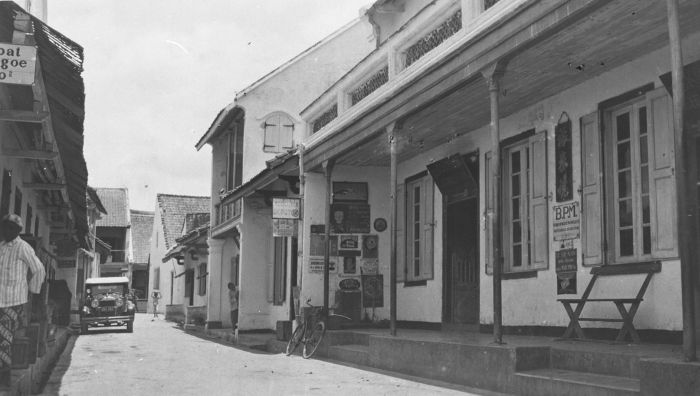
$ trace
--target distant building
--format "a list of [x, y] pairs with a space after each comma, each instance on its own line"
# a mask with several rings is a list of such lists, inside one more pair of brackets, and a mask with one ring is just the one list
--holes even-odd
[[99, 269], [99, 276], [125, 276], [131, 278], [130, 266], [133, 261], [133, 254], [131, 242], [131, 225], [128, 194], [127, 188], [96, 188], [97, 194], [108, 213], [97, 221], [96, 234], [99, 239], [110, 246], [110, 250], [107, 255], [101, 258]]
[[144, 301], [137, 308], [140, 310], [145, 309], [145, 305], [149, 291], [149, 262], [151, 243], [151, 238], [153, 230], [154, 212], [137, 210], [130, 210], [131, 226], [131, 243], [133, 254], [133, 260], [131, 268], [132, 278], [131, 287], [136, 294], [137, 302]]
[[184, 312], [184, 307], [190, 303], [185, 297], [185, 284], [184, 271], [174, 258], [162, 261], [169, 249], [177, 245], [176, 239], [182, 235], [183, 227], [187, 214], [208, 212], [210, 208], [210, 197], [189, 196], [165, 194], [157, 194], [152, 234], [151, 239], [149, 276], [151, 288], [149, 294], [148, 312], [152, 312], [152, 306], [151, 291], [158, 290], [161, 294], [159, 312], [165, 312], [168, 308], [179, 313]]

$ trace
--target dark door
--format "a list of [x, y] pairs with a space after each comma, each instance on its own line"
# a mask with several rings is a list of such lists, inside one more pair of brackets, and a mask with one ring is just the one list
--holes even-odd
[[189, 297], [189, 306], [194, 306], [194, 269], [190, 269], [186, 270], [185, 277], [185, 297]]
[[478, 207], [478, 199], [471, 199], [460, 201], [448, 205], [445, 211], [445, 230], [446, 228], [444, 269], [445, 279], [445, 318], [447, 323], [462, 324], [479, 324], [479, 275], [478, 232], [479, 228]]

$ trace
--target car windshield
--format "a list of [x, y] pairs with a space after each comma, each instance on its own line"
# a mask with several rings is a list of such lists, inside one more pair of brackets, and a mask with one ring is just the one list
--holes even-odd
[[123, 293], [125, 289], [125, 285], [121, 284], [106, 284], [104, 285], [92, 285], [88, 288], [90, 289], [92, 294], [96, 295], [98, 294], [119, 293]]

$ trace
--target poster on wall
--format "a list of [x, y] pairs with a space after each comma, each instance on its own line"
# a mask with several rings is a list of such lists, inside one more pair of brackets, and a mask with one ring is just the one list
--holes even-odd
[[364, 182], [333, 182], [333, 202], [350, 202], [355, 201], [364, 202], [368, 202], [368, 183]]
[[557, 273], [557, 295], [572, 294], [577, 294], [577, 272], [566, 272], [564, 273]]
[[362, 256], [365, 258], [378, 258], [378, 235], [364, 235], [362, 238]]
[[[324, 260], [316, 260], [312, 259], [309, 263], [309, 273], [323, 274], [324, 270]], [[337, 272], [337, 266], [335, 261], [331, 259], [329, 262], [329, 273], [333, 273]]]
[[[311, 234], [310, 239], [310, 256], [325, 256], [325, 236], [321, 234]], [[330, 256], [338, 256], [338, 236], [330, 236]]]
[[556, 202], [565, 202], [573, 199], [572, 161], [572, 133], [571, 122], [566, 111], [561, 116], [558, 124], [555, 128], [555, 170]]
[[563, 249], [555, 252], [555, 267], [557, 273], [564, 272], [577, 272], [577, 250], [574, 248], [570, 248], [568, 249]]
[[335, 203], [331, 205], [331, 233], [339, 234], [346, 233], [368, 233], [371, 231], [370, 216], [370, 205], [363, 203]]
[[578, 201], [574, 201], [552, 206], [553, 216], [553, 237], [555, 241], [572, 239], [576, 239], [580, 237], [580, 210]]
[[360, 269], [362, 274], [370, 275], [374, 275], [378, 274], [378, 259], [371, 259], [363, 258], [361, 262], [361, 264]]
[[345, 274], [349, 274], [353, 275], [357, 274], [357, 257], [351, 256], [345, 256], [347, 257], [343, 257], [343, 273]]
[[361, 275], [363, 307], [367, 308], [369, 307], [374, 308], [379, 307], [383, 307], [383, 275], [377, 274], [379, 275]]
[[273, 219], [273, 236], [278, 237], [292, 237], [297, 236], [297, 220], [287, 219]]

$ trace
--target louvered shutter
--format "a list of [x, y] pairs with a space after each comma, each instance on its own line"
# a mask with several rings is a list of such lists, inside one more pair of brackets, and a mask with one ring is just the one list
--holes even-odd
[[485, 153], [484, 178], [485, 198], [484, 224], [485, 238], [485, 268], [486, 274], [492, 275], [493, 271], [492, 261], [493, 253], [493, 228], [491, 222], [494, 205], [493, 192], [493, 186], [491, 174], [492, 160], [492, 154], [490, 151]]
[[397, 282], [405, 282], [406, 278], [406, 247], [405, 243], [406, 239], [405, 234], [405, 226], [406, 214], [405, 207], [406, 197], [404, 184], [398, 184], [397, 188], [396, 205], [397, 210], [396, 233], [397, 243], [396, 247], [397, 273]]
[[531, 169], [530, 176], [530, 229], [533, 234], [529, 236], [532, 244], [532, 257], [530, 257], [530, 263], [532, 267], [540, 269], [547, 268], [549, 255], [548, 222], [548, 215], [547, 160], [546, 133], [547, 132], [543, 131], [538, 133], [530, 139], [530, 165]]
[[602, 210], [603, 204], [601, 190], [601, 157], [600, 134], [598, 120], [598, 111], [584, 116], [580, 119], [582, 176], [581, 213], [583, 265], [601, 265], [603, 261], [602, 236]]
[[656, 258], [676, 257], [678, 253], [677, 244], [678, 237], [676, 224], [677, 216], [676, 186], [674, 171], [675, 160], [674, 153], [674, 134], [670, 115], [672, 111], [670, 102], [664, 88], [659, 88], [647, 94], [647, 113], [649, 129], [651, 136], [649, 140], [650, 146], [650, 191], [652, 256]]
[[421, 223], [423, 228], [423, 234], [421, 238], [422, 251], [421, 252], [421, 259], [420, 280], [433, 279], [434, 233], [435, 224], [434, 219], [434, 183], [432, 178], [428, 175], [423, 178], [422, 187]]

